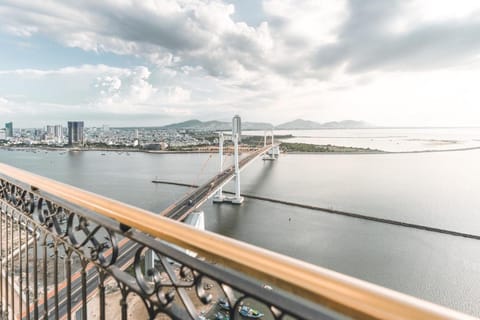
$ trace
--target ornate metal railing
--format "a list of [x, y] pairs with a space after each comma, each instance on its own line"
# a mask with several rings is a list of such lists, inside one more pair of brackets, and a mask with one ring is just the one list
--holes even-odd
[[265, 315], [264, 319], [333, 319], [345, 317], [387, 319], [462, 319], [468, 316], [349, 277], [209, 232], [197, 230], [181, 223], [160, 217], [150, 212], [26, 172], [0, 163], [0, 319], [164, 319], [240, 318], [239, 309], [245, 312], [257, 310]]

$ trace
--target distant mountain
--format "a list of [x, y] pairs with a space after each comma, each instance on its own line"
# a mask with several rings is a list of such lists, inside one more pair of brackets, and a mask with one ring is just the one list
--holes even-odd
[[347, 120], [336, 122], [338, 121], [328, 122], [322, 124], [323, 128], [363, 128], [372, 127], [372, 125], [368, 124], [369, 123], [363, 121]]
[[190, 120], [188, 121], [177, 123], [172, 124], [161, 127], [161, 128], [166, 129], [173, 129], [192, 128], [197, 127], [201, 125], [202, 123], [201, 121], [197, 120]]
[[[183, 122], [167, 125], [160, 128], [165, 129], [179, 129], [202, 130], [209, 131], [228, 130], [232, 129], [232, 122], [225, 122], [214, 120], [210, 121], [190, 120]], [[261, 130], [272, 129], [273, 125], [269, 123], [251, 122], [242, 122], [242, 130]]]
[[[296, 119], [296, 120], [281, 124], [274, 127], [271, 123], [255, 122], [242, 122], [242, 130], [268, 130], [273, 128], [278, 129], [293, 130], [298, 129], [302, 130], [332, 128], [361, 128], [370, 127], [370, 125], [362, 121], [347, 120], [336, 122], [332, 122], [320, 123], [308, 120]], [[194, 119], [192, 120], [171, 124], [159, 128], [164, 129], [181, 129], [200, 130], [209, 131], [232, 130], [232, 122], [214, 120], [210, 121], [202, 121]]]
[[298, 119], [292, 121], [281, 124], [276, 126], [275, 129], [291, 129], [289, 130], [298, 129], [318, 129], [322, 128], [322, 124], [313, 121]]
[[347, 120], [322, 123], [306, 120], [298, 119], [296, 120], [281, 124], [275, 127], [275, 129], [286, 129], [290, 130], [299, 129], [303, 130], [314, 129], [337, 128], [364, 128], [372, 126], [363, 121]]

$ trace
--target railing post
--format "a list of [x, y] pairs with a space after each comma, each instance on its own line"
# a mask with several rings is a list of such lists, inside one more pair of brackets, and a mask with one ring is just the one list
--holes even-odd
[[9, 228], [8, 209], [5, 212], [6, 239], [5, 244], [6, 245], [5, 252], [6, 259], [5, 266], [5, 319], [8, 319], [10, 301], [9, 300], [9, 287], [8, 285], [9, 269]]
[[13, 320], [15, 317], [15, 280], [14, 278], [15, 272], [14, 251], [15, 246], [14, 241], [14, 233], [15, 235], [14, 226], [14, 216], [13, 218], [14, 213], [12, 209], [11, 212], [11, 238], [10, 236], [11, 244], [10, 257], [11, 265], [10, 275], [11, 277], [11, 288], [10, 286], [11, 292], [11, 301], [12, 299], [11, 307], [11, 311], [12, 309], [11, 316]]
[[35, 320], [39, 319], [38, 292], [38, 239], [39, 231], [36, 227], [33, 230], [33, 282], [34, 308], [33, 315]]
[[18, 228], [18, 235], [19, 241], [18, 239], [19, 245], [18, 244], [19, 265], [19, 288], [18, 292], [19, 302], [19, 317], [22, 318], [23, 312], [23, 267], [22, 250], [24, 243], [23, 245], [22, 236], [22, 226], [21, 219], [22, 218], [19, 214], [17, 222]]
[[98, 269], [99, 285], [99, 308], [100, 314], [99, 316], [100, 320], [104, 320], [106, 319], [105, 314], [105, 307], [106, 303], [105, 294], [105, 279], [106, 277], [103, 271], [99, 270]]
[[54, 297], [55, 305], [55, 319], [60, 319], [59, 314], [59, 300], [58, 296], [59, 292], [58, 285], [58, 248], [57, 243], [55, 240], [54, 247], [54, 253], [53, 251], [54, 257], [54, 272], [53, 270], [54, 276], [54, 289], [55, 299]]
[[127, 294], [123, 288], [122, 289], [122, 293], [121, 291], [122, 296], [120, 301], [121, 311], [121, 318], [122, 320], [126, 320], [128, 319], [127, 308], [128, 308], [127, 303]]
[[25, 249], [25, 285], [26, 309], [27, 314], [26, 315], [26, 320], [30, 320], [30, 278], [29, 280], [30, 274], [30, 269], [29, 271], [30, 261], [29, 253], [30, 239], [29, 240], [30, 233], [28, 219], [25, 219], [25, 240], [26, 244]]
[[82, 285], [81, 290], [82, 308], [81, 306], [82, 314], [82, 320], [87, 320], [87, 274], [86, 269], [88, 264], [89, 263], [82, 259], [81, 264], [81, 279]]
[[67, 297], [66, 303], [67, 305], [67, 320], [71, 320], [72, 315], [72, 308], [71, 297], [72, 293], [71, 284], [72, 271], [71, 273], [72, 256], [72, 252], [73, 251], [69, 250], [66, 252], [65, 269], [66, 277], [67, 285], [66, 283]]
[[43, 274], [43, 302], [44, 318], [48, 319], [48, 287], [47, 278], [48, 274], [47, 247], [47, 235], [43, 233], [43, 244], [42, 242], [43, 250], [43, 266], [42, 270]]
[[0, 204], [0, 242], [0, 293], [0, 318], [3, 318], [4, 303], [3, 286], [3, 259], [4, 255], [3, 246], [4, 241], [3, 236], [3, 219], [4, 215], [3, 204]]

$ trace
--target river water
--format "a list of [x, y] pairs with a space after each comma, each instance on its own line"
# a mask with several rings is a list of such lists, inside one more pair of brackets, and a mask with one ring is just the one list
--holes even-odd
[[[350, 147], [357, 147], [375, 149], [392, 152], [424, 151], [425, 150], [452, 150], [464, 148], [480, 147], [480, 128], [392, 128], [388, 129], [380, 128], [366, 128], [364, 129], [334, 129], [312, 130], [287, 130], [275, 131], [279, 135], [286, 135], [291, 134], [295, 137], [284, 141], [289, 142], [296, 142], [323, 145], [328, 144]], [[250, 135], [263, 135], [265, 131], [247, 131], [243, 134]]]
[[[256, 200], [246, 199], [242, 206], [205, 204], [206, 226], [209, 230], [263, 247], [437, 303], [480, 317], [480, 241], [351, 218], [327, 213]], [[480, 150], [417, 153], [361, 154], [282, 154], [277, 161], [264, 162], [258, 159], [242, 172], [242, 192], [244, 193], [347, 211], [462, 232], [480, 235]], [[152, 178], [196, 184], [206, 180], [217, 171], [218, 155], [198, 154], [157, 154], [108, 152], [105, 156], [98, 152], [34, 152], [0, 150], [0, 161], [156, 212], [160, 211], [187, 192], [189, 188], [151, 183]], [[469, 129], [466, 135], [464, 129], [454, 132], [435, 131], [409, 150], [424, 150], [424, 143], [430, 144], [434, 140], [457, 140], [452, 147], [443, 141], [445, 149], [457, 149], [461, 146], [473, 146], [480, 137], [480, 130]], [[399, 152], [396, 142], [382, 137], [405, 136], [405, 132], [399, 134], [385, 129], [376, 129], [376, 140], [386, 142]], [[334, 135], [367, 136], [363, 130], [341, 130]], [[351, 146], [362, 146], [364, 138], [350, 138]], [[332, 134], [329, 129], [319, 134]], [[402, 143], [404, 138], [392, 138]], [[426, 134], [414, 132], [413, 136]], [[328, 143], [339, 144], [320, 138]]]

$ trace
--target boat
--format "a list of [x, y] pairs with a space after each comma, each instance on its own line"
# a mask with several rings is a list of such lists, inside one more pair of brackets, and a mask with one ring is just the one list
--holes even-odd
[[230, 319], [229, 315], [225, 314], [221, 312], [217, 312], [215, 318], [217, 320], [230, 320]]
[[219, 300], [218, 305], [224, 310], [230, 311], [228, 310], [230, 310], [230, 306], [227, 300], [226, 300], [222, 298], [220, 299]]
[[264, 316], [264, 314], [254, 309], [247, 306], [241, 306], [239, 309], [239, 311], [240, 315], [244, 316], [244, 317], [256, 319], [260, 318]]

